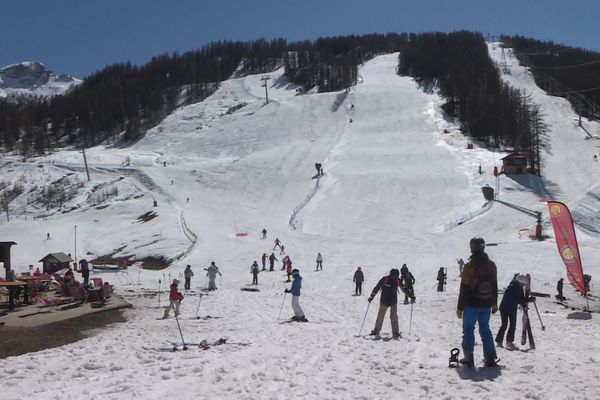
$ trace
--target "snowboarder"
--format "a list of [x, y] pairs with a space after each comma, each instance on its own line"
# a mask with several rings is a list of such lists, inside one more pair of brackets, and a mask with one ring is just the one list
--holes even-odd
[[400, 336], [398, 324], [397, 307], [397, 298], [398, 290], [401, 284], [398, 269], [391, 269], [389, 275], [382, 278], [374, 288], [368, 300], [369, 304], [373, 300], [378, 291], [381, 289], [380, 304], [375, 326], [369, 335], [373, 335], [377, 336], [381, 330], [386, 312], [389, 307], [390, 311], [390, 316], [392, 328], [392, 333], [394, 338], [398, 338]]
[[555, 296], [557, 300], [562, 301], [566, 300], [566, 299], [563, 295], [563, 283], [564, 279], [562, 278], [560, 278], [557, 283], [557, 290], [558, 294]]
[[514, 340], [516, 325], [517, 311], [518, 305], [525, 306], [525, 298], [523, 288], [527, 282], [527, 278], [521, 274], [517, 274], [509, 284], [504, 293], [499, 308], [502, 322], [495, 339], [498, 347], [502, 347], [504, 336], [507, 327], [508, 325], [508, 331], [506, 337], [506, 347], [509, 351], [515, 349]]
[[191, 269], [191, 265], [187, 265], [184, 271], [185, 284], [184, 287], [185, 290], [189, 290], [191, 286], [191, 279], [194, 274], [192, 270]]
[[355, 295], [362, 295], [362, 284], [364, 280], [364, 275], [361, 269], [361, 267], [358, 267], [354, 274], [353, 281], [355, 284]]
[[252, 284], [254, 285], [258, 285], [258, 279], [259, 267], [257, 261], [254, 261], [254, 262], [251, 267], [251, 272], [253, 276], [253, 280]]
[[266, 269], [266, 261], [267, 257], [266, 253], [263, 253], [261, 261], [262, 261], [262, 271], [265, 271]]
[[183, 299], [183, 295], [179, 292], [178, 287], [179, 281], [178, 279], [174, 279], [170, 287], [170, 293], [169, 297], [170, 303], [165, 309], [163, 318], [168, 318], [171, 309], [174, 309], [175, 316], [179, 316], [180, 312], [180, 304]]
[[463, 333], [462, 346], [465, 357], [460, 362], [472, 368], [474, 364], [473, 352], [475, 340], [474, 334], [475, 324], [479, 323], [479, 332], [482, 340], [485, 362], [485, 366], [497, 366], [496, 359], [496, 350], [492, 333], [489, 326], [490, 312], [494, 314], [498, 311], [497, 300], [497, 271], [495, 263], [489, 259], [488, 255], [484, 252], [485, 242], [481, 237], [475, 237], [470, 240], [470, 247], [472, 254], [469, 261], [465, 265], [461, 282], [456, 314], [459, 319], [463, 319]]
[[401, 284], [405, 295], [404, 304], [408, 304], [410, 299], [411, 303], [415, 303], [414, 288], [413, 286], [415, 282], [415, 278], [409, 270], [405, 263], [402, 265], [401, 272]]
[[209, 286], [208, 291], [212, 291], [217, 289], [216, 285], [215, 280], [217, 273], [221, 276], [222, 276], [217, 266], [216, 266], [214, 261], [212, 261], [210, 267], [205, 269], [207, 271], [207, 275], [209, 279]]
[[319, 252], [316, 259], [316, 267], [315, 271], [321, 270], [322, 272], [322, 261], [323, 261], [321, 253]]
[[83, 285], [88, 285], [89, 281], [89, 267], [88, 263], [86, 259], [82, 259], [79, 261], [79, 265], [83, 280]]
[[280, 252], [280, 256], [281, 255], [285, 254], [285, 248], [283, 244], [281, 244]]
[[269, 257], [270, 268], [269, 271], [274, 271], [274, 262], [279, 260], [275, 257], [274, 252], [272, 252], [272, 253]]
[[292, 274], [293, 270], [292, 266], [292, 262], [291, 259], [288, 258], [286, 265], [287, 281], [285, 282], [290, 282], [290, 278]]
[[301, 291], [301, 284], [302, 278], [299, 273], [299, 269], [293, 269], [291, 272], [294, 278], [290, 289], [285, 289], [286, 293], [292, 293], [292, 300], [291, 302], [294, 314], [294, 315], [291, 319], [298, 322], [308, 322], [302, 309], [299, 303], [299, 299]]
[[437, 291], [440, 292], [444, 291], [444, 286], [446, 279], [446, 274], [443, 267], [440, 267], [439, 271], [438, 269], [437, 279], [438, 283], [437, 287]]
[[274, 242], [274, 245], [273, 250], [275, 250], [278, 246], [281, 250], [281, 243], [279, 239], [277, 237]]
[[267, 235], [267, 231], [266, 228], [263, 228], [262, 233], [262, 239], [266, 239]]

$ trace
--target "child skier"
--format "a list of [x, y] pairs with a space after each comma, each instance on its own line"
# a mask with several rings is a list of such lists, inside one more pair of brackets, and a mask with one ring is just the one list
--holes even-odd
[[414, 288], [413, 286], [415, 282], [415, 278], [409, 270], [406, 264], [403, 264], [401, 271], [401, 283], [403, 290], [405, 294], [404, 304], [408, 304], [410, 297], [411, 303], [415, 303]]
[[189, 290], [191, 286], [191, 277], [194, 275], [192, 270], [191, 269], [191, 265], [187, 265], [185, 270], [184, 271], [185, 284], [184, 287], [185, 290]]
[[355, 295], [362, 295], [362, 284], [364, 280], [364, 275], [361, 269], [361, 267], [358, 267], [354, 274], [353, 281], [355, 284]]
[[170, 287], [169, 304], [165, 309], [163, 317], [164, 319], [168, 318], [171, 309], [174, 309], [175, 316], [179, 316], [180, 312], [180, 304], [184, 297], [181, 294], [178, 289], [179, 279], [174, 279]]

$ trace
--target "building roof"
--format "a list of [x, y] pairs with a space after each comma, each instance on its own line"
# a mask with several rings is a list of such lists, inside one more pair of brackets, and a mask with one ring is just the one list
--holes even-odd
[[509, 159], [517, 159], [528, 158], [528, 154], [524, 152], [515, 152], [510, 154], [500, 159], [502, 160]]
[[61, 263], [63, 263], [72, 262], [73, 260], [70, 256], [62, 252], [57, 252], [55, 253], [50, 253], [41, 259], [39, 262], [43, 262], [45, 260], [49, 257], [55, 258], [57, 260]]
[[0, 241], [0, 247], [2, 247], [16, 245], [17, 243], [10, 241]]

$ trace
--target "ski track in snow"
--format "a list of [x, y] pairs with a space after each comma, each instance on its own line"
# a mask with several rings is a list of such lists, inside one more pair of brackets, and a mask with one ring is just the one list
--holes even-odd
[[[449, 349], [460, 346], [462, 324], [455, 316], [459, 279], [455, 259], [468, 257], [468, 238], [482, 235], [489, 244], [488, 253], [498, 266], [499, 285], [502, 289], [516, 272], [530, 272], [534, 278], [534, 291], [554, 294], [555, 282], [564, 272], [554, 241], [534, 242], [518, 239], [519, 229], [533, 225], [531, 218], [501, 205], [482, 207], [481, 185], [495, 183], [491, 172], [501, 156], [479, 147], [469, 151], [454, 122], [444, 119], [439, 108], [443, 100], [423, 92], [411, 78], [395, 76], [396, 54], [377, 57], [360, 68], [361, 82], [348, 93], [297, 94], [281, 81], [282, 70], [272, 73], [269, 104], [265, 104], [259, 75], [227, 80], [208, 100], [179, 109], [129, 149], [86, 148], [93, 184], [101, 188], [125, 175], [117, 197], [100, 209], [72, 200], [78, 211], [64, 214], [49, 209], [51, 223], [23, 218], [25, 211], [0, 227], [1, 235], [19, 243], [13, 247], [13, 265], [18, 269], [52, 251], [72, 248], [74, 224], [78, 225], [78, 254], [106, 254], [123, 245], [137, 256], [162, 255], [180, 259], [163, 272], [131, 268], [125, 273], [102, 273], [135, 308], [124, 311], [127, 321], [89, 332], [89, 337], [72, 344], [0, 360], [0, 379], [4, 386], [2, 399], [162, 399], [166, 397], [205, 399], [389, 399], [401, 396], [419, 399], [599, 398], [600, 350], [597, 313], [588, 320], [544, 297], [537, 302], [546, 331], [532, 315], [537, 350], [497, 351], [507, 369], [448, 369]], [[398, 304], [401, 339], [392, 341], [389, 317], [384, 322], [381, 341], [358, 336], [371, 289], [389, 269], [406, 262], [415, 276], [417, 302], [411, 306]], [[556, 148], [547, 161], [549, 176], [542, 186], [555, 190], [565, 202], [581, 200], [580, 220], [599, 209], [587, 177], [578, 176], [577, 169], [592, 171], [576, 151], [590, 151], [586, 143], [562, 144], [576, 135], [576, 128], [561, 125], [557, 118]], [[271, 254], [274, 237], [279, 237], [303, 278], [301, 301], [309, 323], [281, 323], [291, 316], [290, 296], [284, 296], [285, 275], [276, 262], [275, 271], [259, 273], [259, 292], [240, 291], [251, 281], [250, 264], [264, 253]], [[60, 177], [59, 170], [85, 174], [79, 152], [63, 152], [25, 164], [15, 160], [1, 164], [4, 179], [20, 179], [31, 185]], [[160, 320], [167, 297], [167, 281], [180, 276], [188, 263], [193, 268], [192, 291], [185, 291], [179, 320], [186, 343], [213, 342], [221, 338], [250, 345], [229, 344], [175, 352], [152, 351], [182, 343], [174, 318]], [[502, 199], [542, 210], [539, 182], [521, 182], [502, 175], [500, 185]], [[580, 240], [586, 271], [599, 276], [600, 247], [592, 228]], [[205, 269], [214, 259], [224, 276], [216, 281], [219, 289], [202, 297], [197, 320], [198, 293], [206, 288]], [[556, 115], [573, 116], [568, 104], [536, 92], [536, 99]], [[362, 296], [353, 296], [352, 276], [357, 266], [362, 266], [366, 276]], [[535, 89], [524, 69], [513, 64], [512, 84]], [[316, 162], [321, 160], [327, 176], [305, 193]], [[447, 292], [435, 292], [437, 269], [448, 266]], [[377, 311], [377, 299], [369, 308], [362, 334], [372, 329]], [[323, 271], [313, 271], [318, 251], [324, 255]], [[142, 224], [136, 218], [151, 210], [158, 216]], [[494, 333], [501, 321], [498, 314], [490, 320]], [[480, 366], [481, 346], [478, 338], [474, 354]], [[573, 289], [566, 284], [565, 296], [576, 299]], [[259, 238], [263, 226], [269, 231], [267, 241]], [[19, 210], [31, 210], [31, 205], [21, 204]], [[53, 240], [44, 240], [49, 230]]]

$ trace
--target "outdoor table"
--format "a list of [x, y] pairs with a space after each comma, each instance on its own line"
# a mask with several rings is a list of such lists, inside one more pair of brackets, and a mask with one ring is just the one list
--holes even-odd
[[0, 287], [7, 287], [9, 290], [9, 310], [13, 310], [15, 306], [14, 301], [14, 289], [18, 287], [24, 287], [24, 303], [28, 305], [29, 299], [29, 295], [27, 282], [18, 280], [16, 281], [0, 281]]

